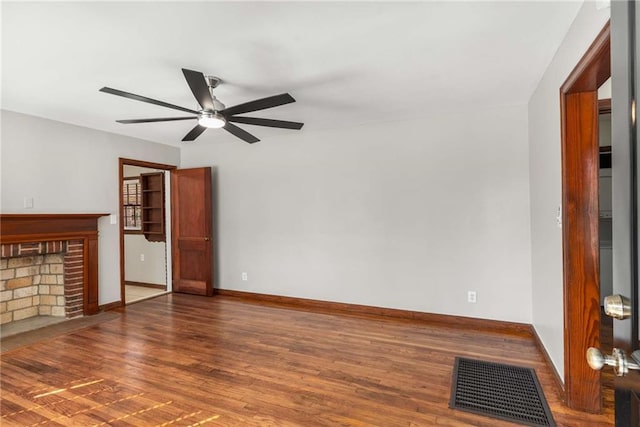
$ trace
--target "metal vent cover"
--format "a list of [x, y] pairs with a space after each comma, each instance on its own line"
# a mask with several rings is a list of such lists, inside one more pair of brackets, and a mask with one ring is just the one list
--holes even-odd
[[456, 357], [453, 373], [450, 404], [451, 408], [531, 426], [555, 427], [556, 425], [534, 370], [529, 368]]

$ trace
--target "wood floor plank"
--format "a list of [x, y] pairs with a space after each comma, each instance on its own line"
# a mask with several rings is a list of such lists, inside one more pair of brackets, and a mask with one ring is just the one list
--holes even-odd
[[565, 408], [555, 388], [555, 379], [531, 337], [498, 332], [465, 330], [458, 325], [432, 324], [417, 320], [395, 319], [363, 315], [306, 311], [251, 302], [223, 296], [210, 298], [176, 294], [166, 295], [122, 308], [103, 322], [9, 350], [1, 354], [1, 424], [5, 426], [48, 425], [187, 426], [210, 425], [233, 426], [479, 426], [496, 427], [514, 424], [448, 408], [453, 365], [456, 355], [535, 368], [558, 426], [613, 426], [611, 406], [601, 415], [582, 414]]

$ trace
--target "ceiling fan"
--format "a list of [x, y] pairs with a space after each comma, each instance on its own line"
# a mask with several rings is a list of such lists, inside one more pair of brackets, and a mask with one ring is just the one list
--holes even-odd
[[191, 90], [201, 108], [197, 111], [150, 98], [103, 86], [99, 91], [194, 114], [194, 116], [120, 120], [116, 121], [125, 124], [188, 120], [198, 119], [198, 123], [181, 141], [193, 141], [208, 128], [222, 128], [248, 143], [254, 143], [260, 141], [257, 137], [233, 124], [232, 122], [253, 125], [298, 130], [303, 127], [304, 123], [252, 117], [245, 117], [236, 115], [270, 108], [294, 102], [294, 98], [287, 93], [272, 96], [248, 102], [227, 108], [213, 94], [213, 89], [221, 83], [221, 79], [214, 76], [206, 76], [200, 72], [182, 68], [182, 71]]

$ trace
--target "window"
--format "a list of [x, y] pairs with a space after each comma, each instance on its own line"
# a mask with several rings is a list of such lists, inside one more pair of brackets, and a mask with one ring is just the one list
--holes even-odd
[[141, 204], [142, 200], [141, 195], [141, 190], [140, 177], [128, 177], [123, 179], [123, 199], [124, 217], [123, 217], [125, 233], [132, 233], [141, 232], [142, 228], [142, 221], [141, 216], [142, 208]]

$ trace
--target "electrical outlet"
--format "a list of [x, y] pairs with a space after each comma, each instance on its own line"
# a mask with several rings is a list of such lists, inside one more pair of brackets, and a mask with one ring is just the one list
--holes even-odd
[[34, 206], [34, 201], [33, 197], [24, 197], [23, 202], [23, 207], [29, 209], [33, 208]]
[[246, 281], [248, 280], [248, 276], [247, 272], [242, 272], [241, 278], [242, 276], [242, 281]]
[[471, 303], [476, 303], [477, 301], [477, 295], [475, 291], [468, 291], [468, 302]]
[[140, 254], [140, 261], [145, 261], [145, 256], [144, 254]]

